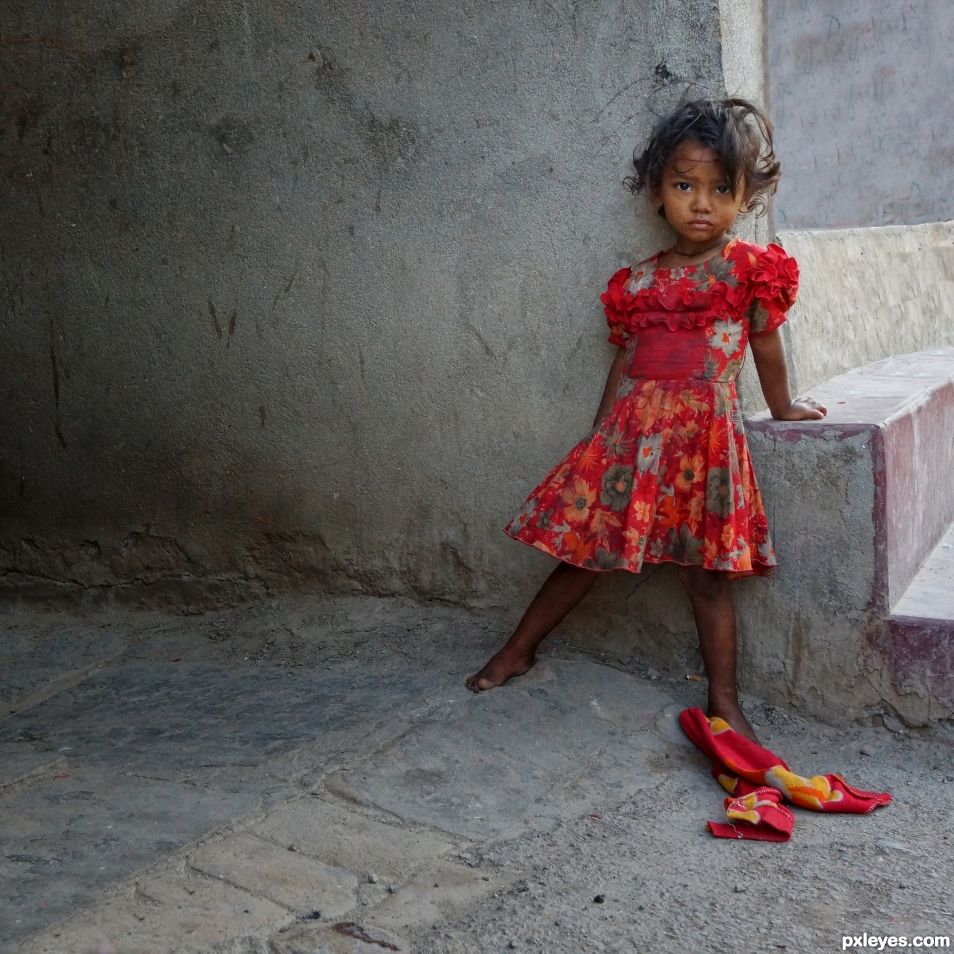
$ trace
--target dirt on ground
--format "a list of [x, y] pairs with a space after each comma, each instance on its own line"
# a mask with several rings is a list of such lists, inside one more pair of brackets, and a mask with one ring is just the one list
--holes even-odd
[[[680, 708], [701, 704], [704, 687], [693, 672], [670, 678], [629, 659], [571, 647], [556, 634], [547, 641], [532, 672], [478, 698], [462, 685], [507, 635], [507, 620], [446, 605], [360, 597], [296, 595], [194, 616], [116, 609], [94, 611], [8, 609], [0, 622], [0, 749], [9, 761], [0, 783], [5, 859], [0, 871], [19, 898], [1, 950], [68, 951], [108, 909], [119, 924], [123, 897], [133, 904], [137, 879], [173, 871], [210, 839], [248, 833], [294, 800], [351, 811], [356, 819], [454, 846], [444, 857], [475, 882], [471, 890], [418, 892], [399, 917], [392, 909], [403, 887], [382, 871], [380, 896], [353, 895], [353, 906], [305, 925], [291, 901], [260, 890], [269, 917], [234, 936], [224, 920], [215, 951], [381, 951], [396, 936], [399, 949], [426, 952], [532, 951], [537, 952], [826, 952], [914, 947], [914, 937], [954, 937], [954, 853], [950, 822], [954, 814], [954, 736], [948, 723], [913, 732], [897, 722], [831, 727], [745, 692], [744, 705], [763, 742], [805, 775], [835, 770], [863, 788], [891, 791], [894, 803], [867, 816], [823, 815], [799, 810], [791, 842], [776, 844], [715, 840], [705, 829], [706, 818], [720, 818], [723, 793], [674, 721]], [[244, 740], [246, 765], [215, 762], [213, 733], [195, 742], [196, 762], [152, 773], [163, 781], [237, 798], [232, 816], [209, 814], [209, 824], [147, 846], [131, 861], [118, 845], [100, 881], [56, 894], [71, 870], [59, 843], [82, 855], [81, 825], [51, 807], [62, 775], [88, 773], [87, 795], [56, 795], [88, 799], [86, 823], [96, 819], [97, 787], [104, 778], [153, 776], [127, 768], [139, 756], [117, 746], [103, 769], [93, 720], [86, 736], [70, 705], [101, 706], [100, 725], [129, 721], [128, 710], [109, 712], [108, 679], [132, 700], [154, 692], [160, 710], [195, 683], [188, 671], [216, 686], [272, 686], [255, 705], [263, 714], [259, 733]], [[330, 692], [333, 685], [363, 687], [336, 697], [323, 711], [340, 713], [344, 722], [282, 730], [310, 690]], [[136, 747], [181, 731], [165, 723], [138, 737], [133, 725], [121, 745]], [[211, 689], [195, 705], [216, 705], [214, 719], [227, 725], [230, 709]], [[176, 939], [171, 908], [169, 939], [142, 950], [200, 950]], [[284, 692], [292, 695], [269, 728], [268, 706]], [[16, 912], [46, 903], [50, 910], [27, 923]], [[346, 922], [360, 925], [362, 937], [327, 931]], [[140, 949], [127, 939], [101, 950], [118, 953]], [[259, 894], [239, 877], [229, 888]], [[15, 815], [29, 805], [30, 831]]]

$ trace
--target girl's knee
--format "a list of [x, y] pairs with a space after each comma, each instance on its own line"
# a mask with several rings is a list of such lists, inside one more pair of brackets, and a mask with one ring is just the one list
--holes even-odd
[[689, 596], [712, 600], [722, 598], [728, 591], [729, 582], [724, 573], [709, 570], [696, 566], [679, 566], [679, 573], [680, 579]]
[[554, 570], [549, 578], [551, 582], [561, 587], [566, 587], [579, 593], [592, 587], [599, 575], [598, 571], [563, 562], [561, 562]]
[[582, 579], [589, 578], [595, 579], [599, 571], [561, 561], [555, 569], [555, 574], [574, 577]]

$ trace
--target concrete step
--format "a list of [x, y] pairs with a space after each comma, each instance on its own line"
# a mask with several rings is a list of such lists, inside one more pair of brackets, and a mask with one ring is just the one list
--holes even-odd
[[876, 577], [872, 600], [886, 614], [902, 596], [954, 517], [954, 348], [940, 348], [918, 353], [895, 356], [849, 371], [811, 389], [812, 395], [829, 407], [825, 422], [773, 422], [766, 412], [752, 418], [750, 425], [756, 430], [793, 443], [805, 439], [842, 441], [863, 434], [870, 439], [864, 448], [870, 456], [870, 472], [874, 493], [872, 512]]
[[747, 676], [760, 685], [773, 684], [785, 698], [832, 718], [857, 718], [886, 705], [914, 724], [954, 715], [954, 673], [948, 659], [952, 642], [949, 633], [950, 565], [943, 562], [949, 551], [941, 541], [954, 520], [954, 347], [886, 358], [836, 377], [809, 391], [830, 410], [821, 422], [780, 422], [760, 413], [747, 422], [749, 440], [779, 557], [779, 568], [772, 586], [744, 590], [740, 614]]
[[954, 524], [953, 522], [889, 615], [881, 643], [882, 654], [890, 661], [896, 687], [902, 692], [917, 694], [936, 701], [946, 708], [954, 709]]
[[954, 523], [952, 523], [898, 602], [892, 608], [891, 619], [900, 621], [907, 620], [920, 620], [946, 623], [954, 628]]

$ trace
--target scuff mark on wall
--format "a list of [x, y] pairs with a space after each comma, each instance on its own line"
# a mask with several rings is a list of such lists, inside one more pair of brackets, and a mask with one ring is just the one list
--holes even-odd
[[49, 353], [52, 369], [52, 384], [54, 399], [54, 411], [53, 420], [54, 432], [61, 448], [66, 449], [67, 443], [63, 430], [60, 412], [60, 383], [61, 363], [54, 319], [49, 317]]
[[223, 337], [223, 331], [218, 319], [216, 309], [214, 304], [210, 299], [208, 302], [208, 310], [216, 336], [220, 341]]
[[301, 259], [295, 265], [285, 285], [275, 294], [270, 312], [270, 316], [274, 315], [280, 300], [288, 294], [298, 276], [301, 266]]

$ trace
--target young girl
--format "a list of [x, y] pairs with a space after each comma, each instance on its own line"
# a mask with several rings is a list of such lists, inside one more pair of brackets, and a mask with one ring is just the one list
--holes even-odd
[[633, 192], [644, 191], [675, 233], [674, 245], [612, 275], [601, 298], [616, 351], [592, 430], [536, 487], [505, 532], [561, 560], [532, 601], [509, 640], [466, 684], [475, 693], [494, 687], [532, 667], [537, 645], [587, 593], [601, 570], [641, 571], [643, 563], [674, 562], [692, 607], [708, 679], [708, 714], [722, 716], [737, 732], [756, 739], [739, 705], [736, 682], [736, 621], [730, 579], [771, 572], [776, 560], [746, 441], [735, 385], [747, 344], [751, 347], [761, 387], [773, 418], [785, 420], [821, 419], [827, 410], [814, 400], [792, 401], [779, 329], [797, 293], [798, 264], [775, 243], [765, 248], [727, 235], [740, 212], [763, 208], [779, 177], [769, 120], [757, 107], [742, 99], [688, 101], [656, 125], [646, 149], [634, 161], [636, 174], [625, 181]]

